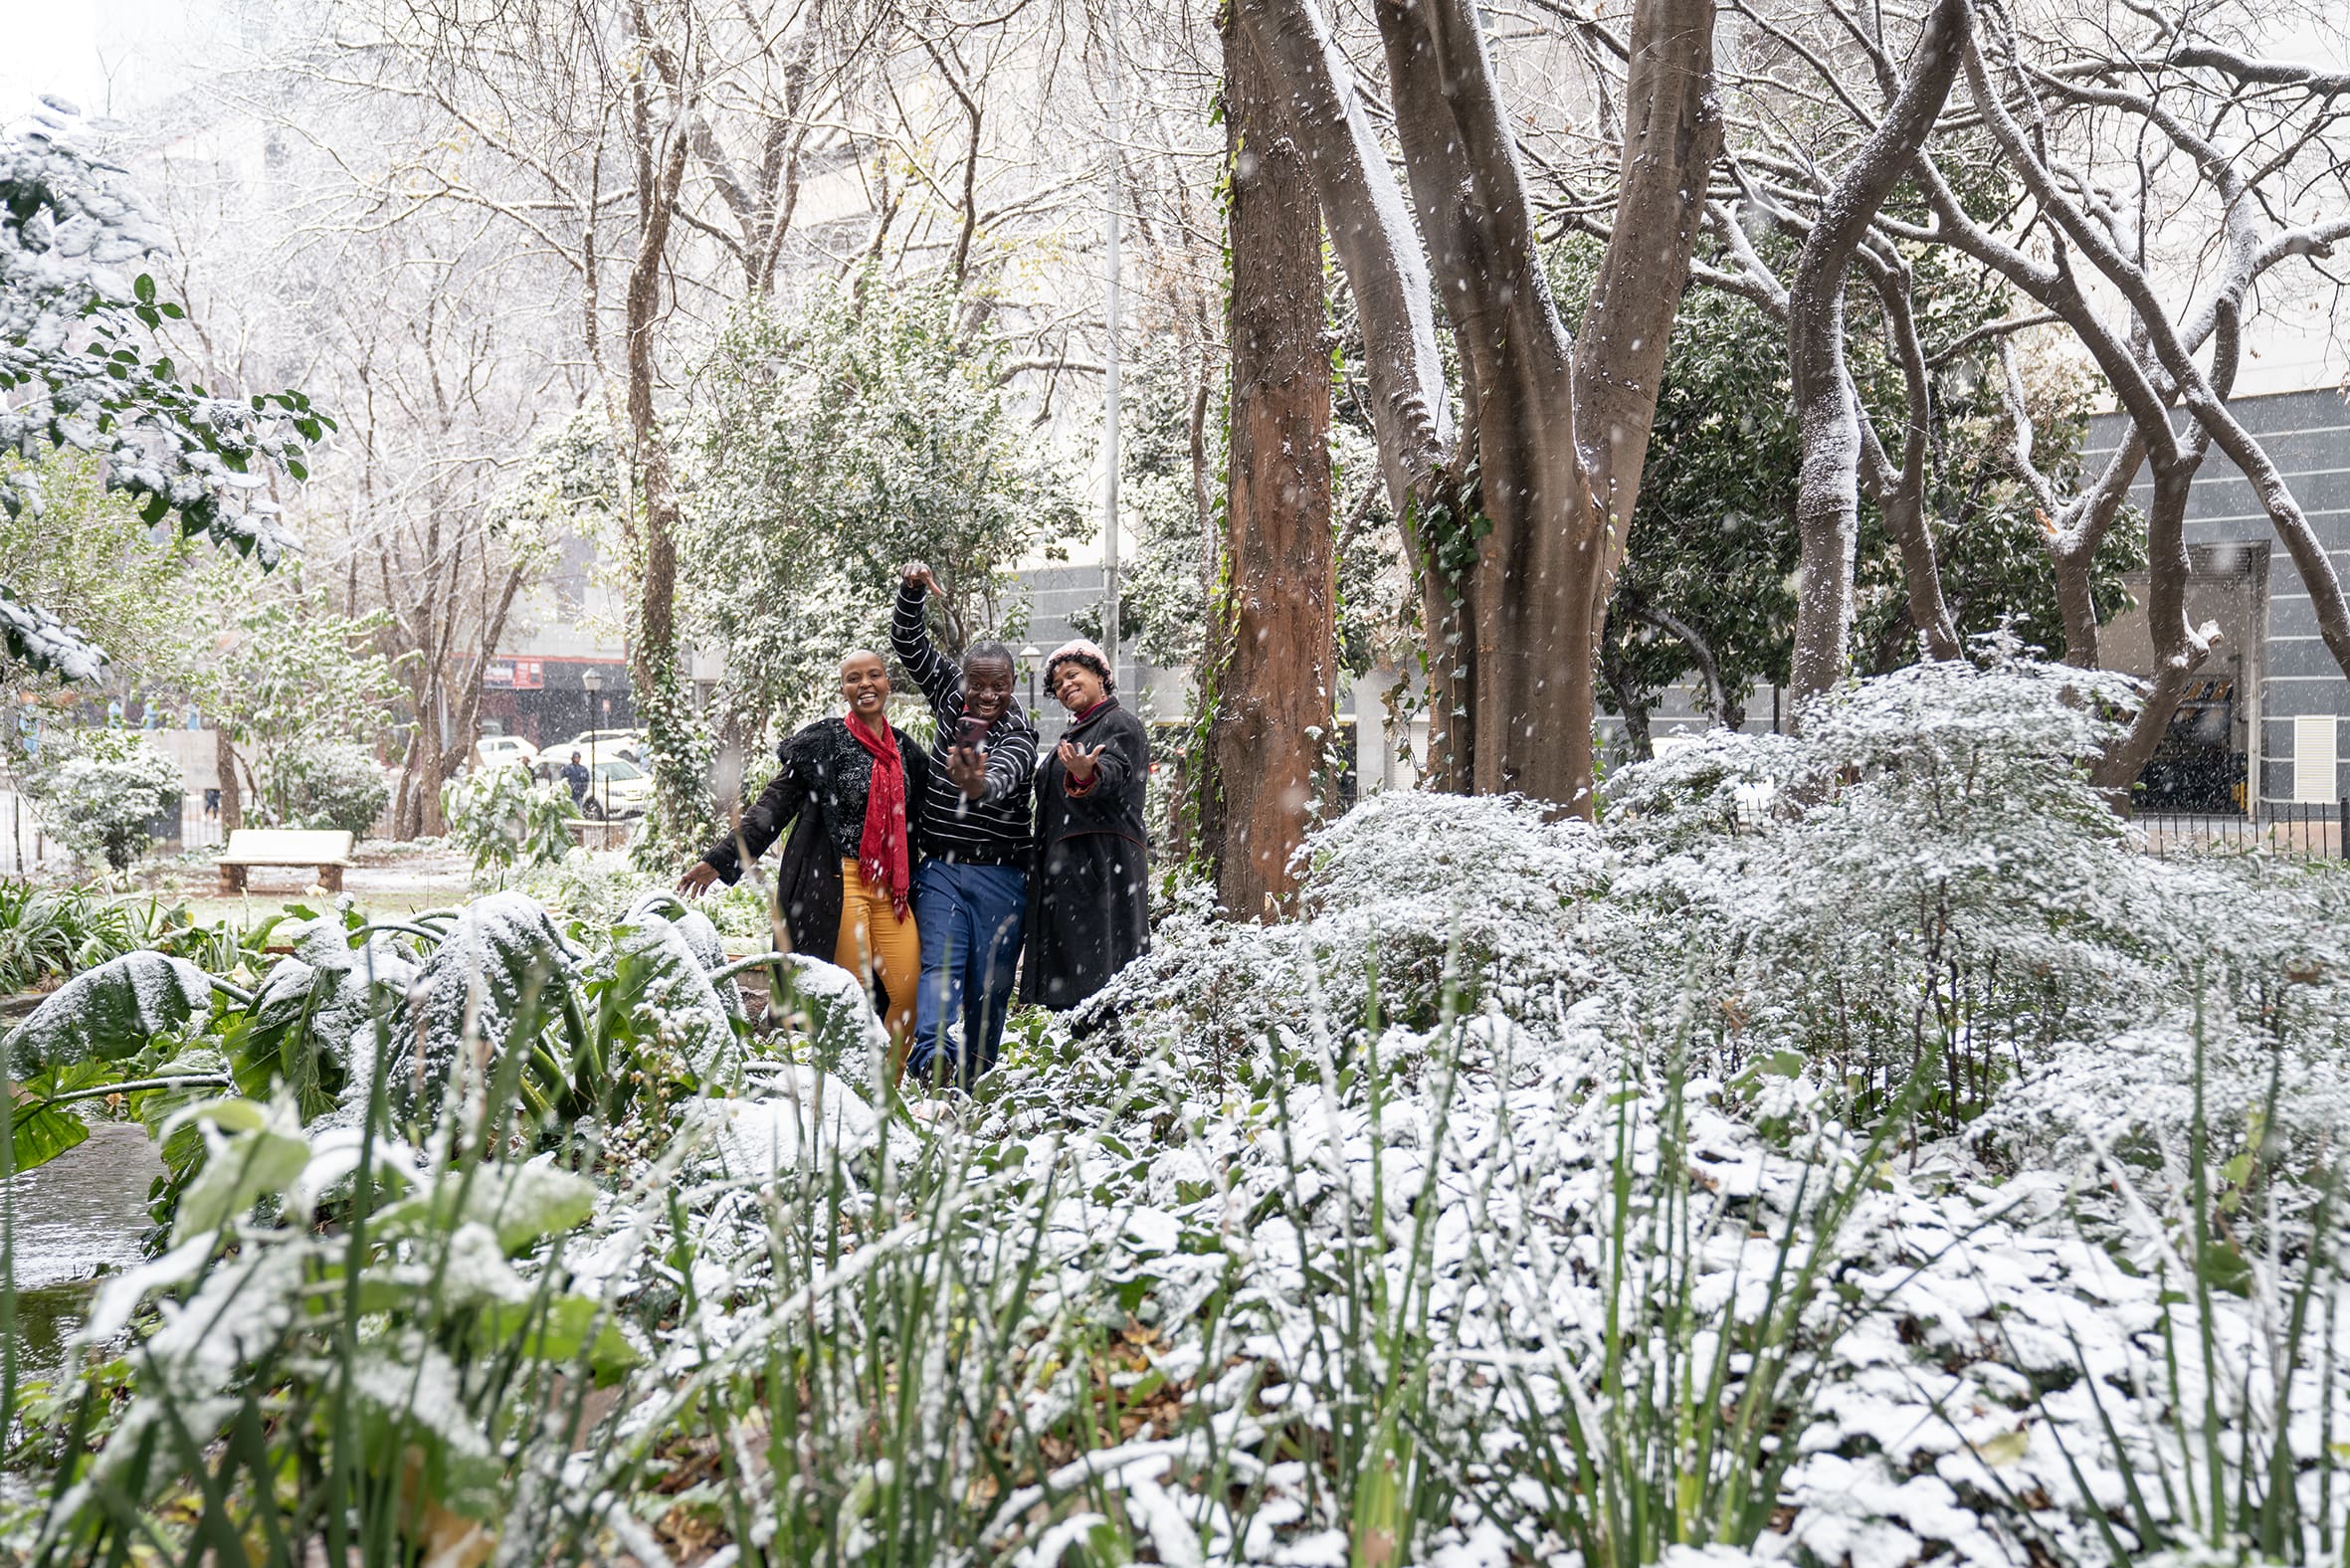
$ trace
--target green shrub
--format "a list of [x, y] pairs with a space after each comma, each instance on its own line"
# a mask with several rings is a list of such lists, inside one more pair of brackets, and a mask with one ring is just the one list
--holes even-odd
[[578, 807], [562, 784], [538, 784], [518, 767], [495, 767], [453, 780], [443, 786], [443, 806], [451, 840], [471, 856], [477, 874], [560, 863], [572, 847], [567, 825], [579, 817]]
[[348, 741], [331, 741], [308, 746], [283, 748], [272, 757], [265, 783], [268, 804], [283, 826], [309, 829], [338, 829], [363, 837], [390, 805], [391, 791], [380, 765], [367, 747]]
[[98, 730], [78, 735], [54, 764], [40, 769], [27, 782], [27, 791], [39, 807], [44, 828], [86, 865], [100, 861], [116, 872], [124, 870], [154, 842], [149, 826], [155, 817], [170, 809], [185, 785], [177, 764], [142, 744], [134, 731]]

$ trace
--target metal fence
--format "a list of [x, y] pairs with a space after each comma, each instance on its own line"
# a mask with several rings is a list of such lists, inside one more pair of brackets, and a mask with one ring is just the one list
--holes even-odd
[[2256, 816], [2235, 814], [2140, 812], [2133, 818], [2144, 835], [2147, 852], [2160, 856], [2258, 851], [2293, 859], [2350, 859], [2350, 837], [2343, 829], [2350, 816], [2350, 797], [2332, 804], [2261, 803]]

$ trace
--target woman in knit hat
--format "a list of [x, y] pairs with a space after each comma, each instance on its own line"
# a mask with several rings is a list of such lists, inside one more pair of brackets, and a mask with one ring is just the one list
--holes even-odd
[[1148, 854], [1144, 802], [1150, 764], [1147, 731], [1139, 719], [1116, 700], [1113, 674], [1101, 649], [1082, 638], [1059, 647], [1045, 663], [1046, 686], [1072, 716], [1058, 748], [1042, 760], [1037, 772], [1037, 867], [1031, 882], [1021, 999], [1065, 1011], [1092, 996], [1125, 964], [1148, 949]]

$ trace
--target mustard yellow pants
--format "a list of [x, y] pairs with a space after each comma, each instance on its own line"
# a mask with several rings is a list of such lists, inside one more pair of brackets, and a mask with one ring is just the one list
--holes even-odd
[[872, 887], [865, 882], [858, 861], [844, 859], [841, 863], [844, 891], [843, 912], [836, 945], [836, 962], [870, 984], [877, 971], [887, 998], [883, 1021], [891, 1041], [891, 1076], [900, 1073], [915, 1025], [921, 954], [912, 911], [900, 922], [886, 890]]

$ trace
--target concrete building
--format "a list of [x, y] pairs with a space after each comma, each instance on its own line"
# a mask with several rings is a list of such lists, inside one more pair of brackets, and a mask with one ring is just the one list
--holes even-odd
[[[2350, 684], [2319, 636], [2311, 598], [2248, 481], [2216, 447], [2206, 458], [2191, 487], [2186, 529], [2195, 569], [2189, 592], [2190, 621], [2216, 623], [2222, 633], [2144, 780], [2148, 807], [2269, 815], [2275, 807], [2333, 807], [2350, 794], [2350, 756], [2345, 755], [2344, 726], [2350, 723]], [[2232, 399], [2231, 410], [2261, 441], [2340, 574], [2350, 577], [2350, 407], [2339, 390], [2324, 388]], [[2104, 663], [2143, 676], [2151, 671], [2152, 652], [2143, 610], [2133, 609], [2117, 619], [2105, 635]], [[2084, 457], [2090, 473], [2108, 457], [2124, 426], [2117, 413], [2093, 420]], [[2144, 476], [2132, 498], [2143, 508], [2151, 494]]]

